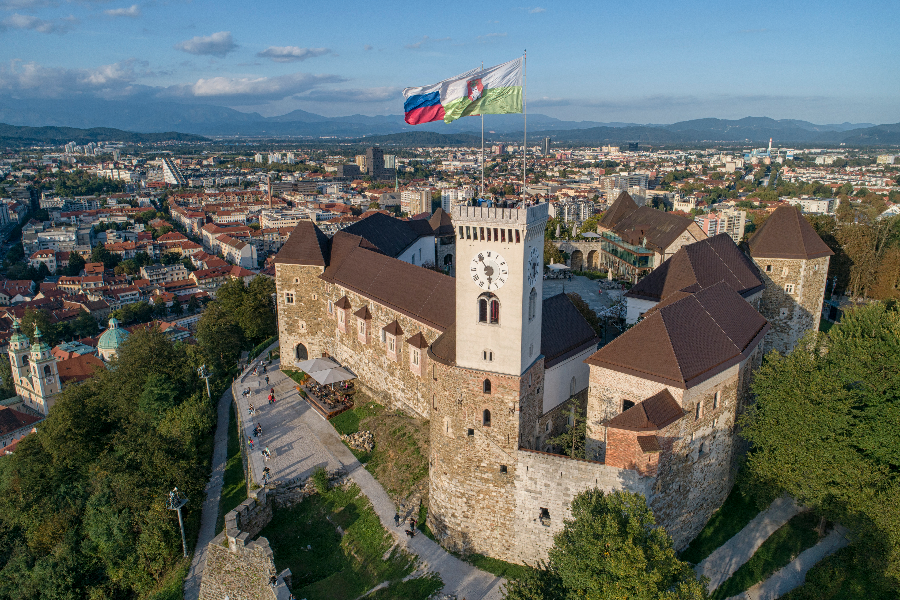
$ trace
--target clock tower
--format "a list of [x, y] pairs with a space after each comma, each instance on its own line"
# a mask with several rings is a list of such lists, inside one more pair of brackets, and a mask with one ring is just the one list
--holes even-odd
[[453, 222], [456, 229], [457, 272], [456, 293], [456, 364], [460, 367], [520, 377], [540, 356], [544, 231], [548, 217], [547, 203], [521, 209], [458, 206], [454, 209]]

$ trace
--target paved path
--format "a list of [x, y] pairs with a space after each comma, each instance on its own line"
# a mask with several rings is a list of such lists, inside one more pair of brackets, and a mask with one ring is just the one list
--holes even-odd
[[[369, 472], [364, 469], [341, 440], [335, 429], [300, 397], [292, 380], [278, 370], [278, 364], [276, 360], [268, 369], [269, 383], [267, 387], [263, 374], [245, 376], [236, 386], [239, 390], [252, 389], [249, 399], [239, 393], [237, 403], [241, 412], [244, 429], [244, 443], [257, 422], [262, 425], [261, 443], [269, 448], [272, 458], [266, 463], [257, 444], [251, 454], [251, 468], [254, 481], [261, 483], [262, 468], [269, 466], [272, 482], [285, 481], [298, 477], [308, 477], [319, 465], [332, 469], [343, 467], [371, 502], [383, 525], [399, 546], [418, 556], [424, 569], [438, 573], [444, 583], [443, 593], [456, 595], [467, 600], [499, 600], [502, 596], [500, 589], [505, 580], [479, 570], [447, 553], [437, 544], [421, 534], [409, 540], [402, 529], [393, 524], [396, 507], [382, 487]], [[275, 387], [277, 402], [273, 405], [267, 404], [268, 389]], [[252, 421], [248, 419], [248, 405], [251, 401], [256, 409]]]
[[229, 421], [229, 410], [232, 403], [232, 396], [230, 388], [220, 398], [217, 407], [217, 423], [214, 440], [211, 477], [206, 487], [206, 498], [202, 507], [200, 528], [191, 566], [185, 580], [184, 591], [184, 600], [197, 600], [199, 597], [202, 574], [206, 561], [207, 547], [216, 534], [215, 528], [218, 515], [220, 497], [222, 491], [227, 454], [228, 431]]
[[714, 590], [731, 576], [738, 568], [749, 560], [764, 541], [774, 532], [802, 510], [791, 498], [785, 496], [776, 500], [764, 511], [759, 514], [752, 520], [737, 534], [717, 549], [698, 565], [695, 569], [698, 576], [707, 576], [710, 580], [708, 587], [710, 592]]
[[753, 586], [748, 590], [727, 600], [773, 600], [804, 584], [806, 574], [810, 568], [824, 558], [849, 544], [848, 530], [838, 524], [830, 533], [817, 544], [801, 553], [797, 558], [762, 582]]

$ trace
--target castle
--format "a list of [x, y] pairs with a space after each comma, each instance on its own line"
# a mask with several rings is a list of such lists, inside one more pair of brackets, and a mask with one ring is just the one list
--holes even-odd
[[[327, 237], [311, 222], [299, 224], [275, 259], [282, 360], [331, 355], [358, 375], [360, 387], [384, 403], [430, 419], [430, 477], [428, 525], [444, 547], [524, 564], [544, 559], [576, 493], [591, 488], [639, 491], [680, 548], [699, 532], [730, 491], [738, 448], [735, 420], [750, 400], [750, 378], [769, 347], [788, 352], [807, 329], [818, 327], [830, 251], [794, 207], [778, 208], [749, 242], [749, 257], [725, 234], [683, 246], [632, 289], [627, 302], [635, 325], [605, 347], [565, 294], [543, 299], [543, 248], [548, 206], [541, 204], [520, 208], [456, 207], [451, 215], [456, 279], [410, 263], [405, 245], [422, 244], [421, 238], [403, 232], [414, 225], [391, 225], [407, 239], [399, 245], [362, 227]], [[576, 398], [587, 417], [586, 460], [548, 453], [547, 438], [567, 425], [569, 398]]]

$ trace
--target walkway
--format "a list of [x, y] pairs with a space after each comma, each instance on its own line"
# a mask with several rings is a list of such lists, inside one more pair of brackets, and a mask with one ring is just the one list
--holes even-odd
[[184, 600], [195, 600], [199, 598], [201, 578], [206, 561], [207, 547], [216, 534], [215, 528], [217, 519], [227, 456], [228, 428], [229, 424], [229, 411], [232, 401], [230, 388], [220, 398], [217, 407], [217, 423], [214, 440], [211, 477], [206, 487], [206, 498], [202, 507], [200, 528], [191, 565], [184, 586]]
[[789, 592], [804, 583], [806, 574], [819, 561], [849, 544], [848, 530], [838, 524], [830, 533], [817, 544], [801, 553], [797, 558], [762, 582], [753, 586], [748, 590], [727, 600], [773, 600]]
[[738, 568], [749, 560], [768, 537], [802, 510], [791, 498], [785, 496], [776, 500], [764, 511], [759, 514], [738, 533], [717, 549], [694, 569], [698, 576], [707, 576], [710, 580], [708, 587], [710, 593], [728, 579]]
[[[247, 375], [236, 385], [237, 389], [251, 388], [250, 399], [239, 394], [237, 402], [242, 416], [244, 443], [258, 421], [262, 426], [261, 443], [269, 448], [273, 458], [265, 463], [258, 445], [251, 454], [251, 470], [254, 481], [261, 483], [262, 468], [269, 466], [272, 482], [287, 481], [300, 477], [308, 477], [319, 465], [331, 469], [343, 467], [371, 502], [383, 525], [399, 546], [420, 558], [422, 568], [439, 574], [444, 583], [443, 593], [471, 600], [500, 600], [503, 579], [479, 570], [447, 553], [437, 544], [420, 533], [410, 540], [394, 523], [395, 506], [382, 487], [369, 472], [364, 469], [341, 440], [335, 429], [300, 397], [292, 380], [278, 370], [277, 361], [268, 368], [269, 384], [265, 384], [265, 375]], [[277, 402], [272, 406], [267, 403], [268, 390], [273, 387], [276, 391]], [[251, 421], [247, 419], [249, 401], [257, 409]]]

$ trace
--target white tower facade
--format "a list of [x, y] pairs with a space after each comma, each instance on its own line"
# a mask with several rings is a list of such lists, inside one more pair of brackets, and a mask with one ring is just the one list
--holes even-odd
[[541, 204], [521, 209], [458, 206], [453, 209], [452, 220], [456, 230], [457, 273], [456, 290], [456, 364], [460, 367], [517, 376], [525, 372], [540, 355], [544, 232], [548, 218], [548, 204]]
[[48, 414], [56, 395], [61, 391], [61, 385], [56, 358], [51, 354], [49, 345], [43, 341], [41, 331], [36, 327], [34, 343], [29, 345], [27, 337], [22, 334], [18, 322], [14, 322], [14, 333], [10, 340], [9, 351], [15, 390], [22, 399], [26, 406], [44, 415]]

